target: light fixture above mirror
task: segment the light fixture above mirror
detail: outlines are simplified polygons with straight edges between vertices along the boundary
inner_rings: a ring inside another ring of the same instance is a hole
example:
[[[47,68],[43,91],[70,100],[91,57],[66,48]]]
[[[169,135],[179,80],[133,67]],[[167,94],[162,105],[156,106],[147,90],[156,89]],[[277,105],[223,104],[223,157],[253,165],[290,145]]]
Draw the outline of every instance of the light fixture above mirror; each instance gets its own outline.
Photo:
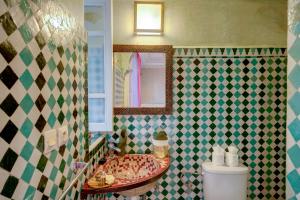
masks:
[[[135,34],[140,35],[162,35],[164,30],[164,4],[161,2],[155,2],[139,1],[135,1],[134,4],[134,30]]]

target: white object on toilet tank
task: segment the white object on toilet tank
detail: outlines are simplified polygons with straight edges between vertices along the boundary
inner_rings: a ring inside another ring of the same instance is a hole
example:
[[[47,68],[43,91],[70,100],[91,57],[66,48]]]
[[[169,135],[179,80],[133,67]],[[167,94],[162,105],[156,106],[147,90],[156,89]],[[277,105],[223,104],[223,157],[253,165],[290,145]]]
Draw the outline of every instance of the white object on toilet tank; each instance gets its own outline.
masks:
[[[247,194],[248,170],[248,168],[244,166],[235,167],[219,166],[215,166],[210,162],[206,162],[202,164],[203,183],[204,197],[205,200],[246,200]]]
[[[221,166],[224,165],[224,156],[225,150],[221,147],[218,145],[213,147],[212,157],[212,161],[213,165],[217,166]]]

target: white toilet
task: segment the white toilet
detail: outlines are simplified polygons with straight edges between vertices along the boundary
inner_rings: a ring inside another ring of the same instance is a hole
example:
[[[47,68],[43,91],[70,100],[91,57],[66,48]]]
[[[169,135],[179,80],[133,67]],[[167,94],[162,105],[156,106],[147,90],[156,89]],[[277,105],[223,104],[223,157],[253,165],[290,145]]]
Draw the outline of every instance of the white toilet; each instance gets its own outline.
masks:
[[[248,168],[244,166],[236,167],[219,166],[215,166],[210,162],[206,162],[202,164],[203,185],[204,195],[204,200],[246,200],[247,196],[248,169]]]

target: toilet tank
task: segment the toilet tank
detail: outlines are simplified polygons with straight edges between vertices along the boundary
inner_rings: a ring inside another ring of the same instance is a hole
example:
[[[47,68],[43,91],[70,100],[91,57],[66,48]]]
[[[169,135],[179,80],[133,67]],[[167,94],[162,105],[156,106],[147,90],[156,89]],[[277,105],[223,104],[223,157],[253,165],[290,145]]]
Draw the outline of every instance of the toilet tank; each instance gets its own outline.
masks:
[[[247,196],[248,169],[247,167],[243,166],[235,167],[219,166],[215,166],[210,162],[206,162],[202,164],[203,185],[204,197],[205,200],[246,200]]]

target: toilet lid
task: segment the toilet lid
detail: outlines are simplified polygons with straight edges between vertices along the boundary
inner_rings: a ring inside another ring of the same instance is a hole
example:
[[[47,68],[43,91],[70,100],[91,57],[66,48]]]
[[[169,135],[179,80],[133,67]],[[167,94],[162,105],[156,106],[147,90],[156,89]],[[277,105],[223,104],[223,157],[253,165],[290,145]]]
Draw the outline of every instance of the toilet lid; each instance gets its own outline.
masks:
[[[205,162],[202,164],[202,168],[204,172],[206,172],[218,174],[247,174],[248,172],[248,167],[247,167],[243,165],[238,166],[240,167],[236,167],[220,166],[216,166],[211,163],[213,162]]]

